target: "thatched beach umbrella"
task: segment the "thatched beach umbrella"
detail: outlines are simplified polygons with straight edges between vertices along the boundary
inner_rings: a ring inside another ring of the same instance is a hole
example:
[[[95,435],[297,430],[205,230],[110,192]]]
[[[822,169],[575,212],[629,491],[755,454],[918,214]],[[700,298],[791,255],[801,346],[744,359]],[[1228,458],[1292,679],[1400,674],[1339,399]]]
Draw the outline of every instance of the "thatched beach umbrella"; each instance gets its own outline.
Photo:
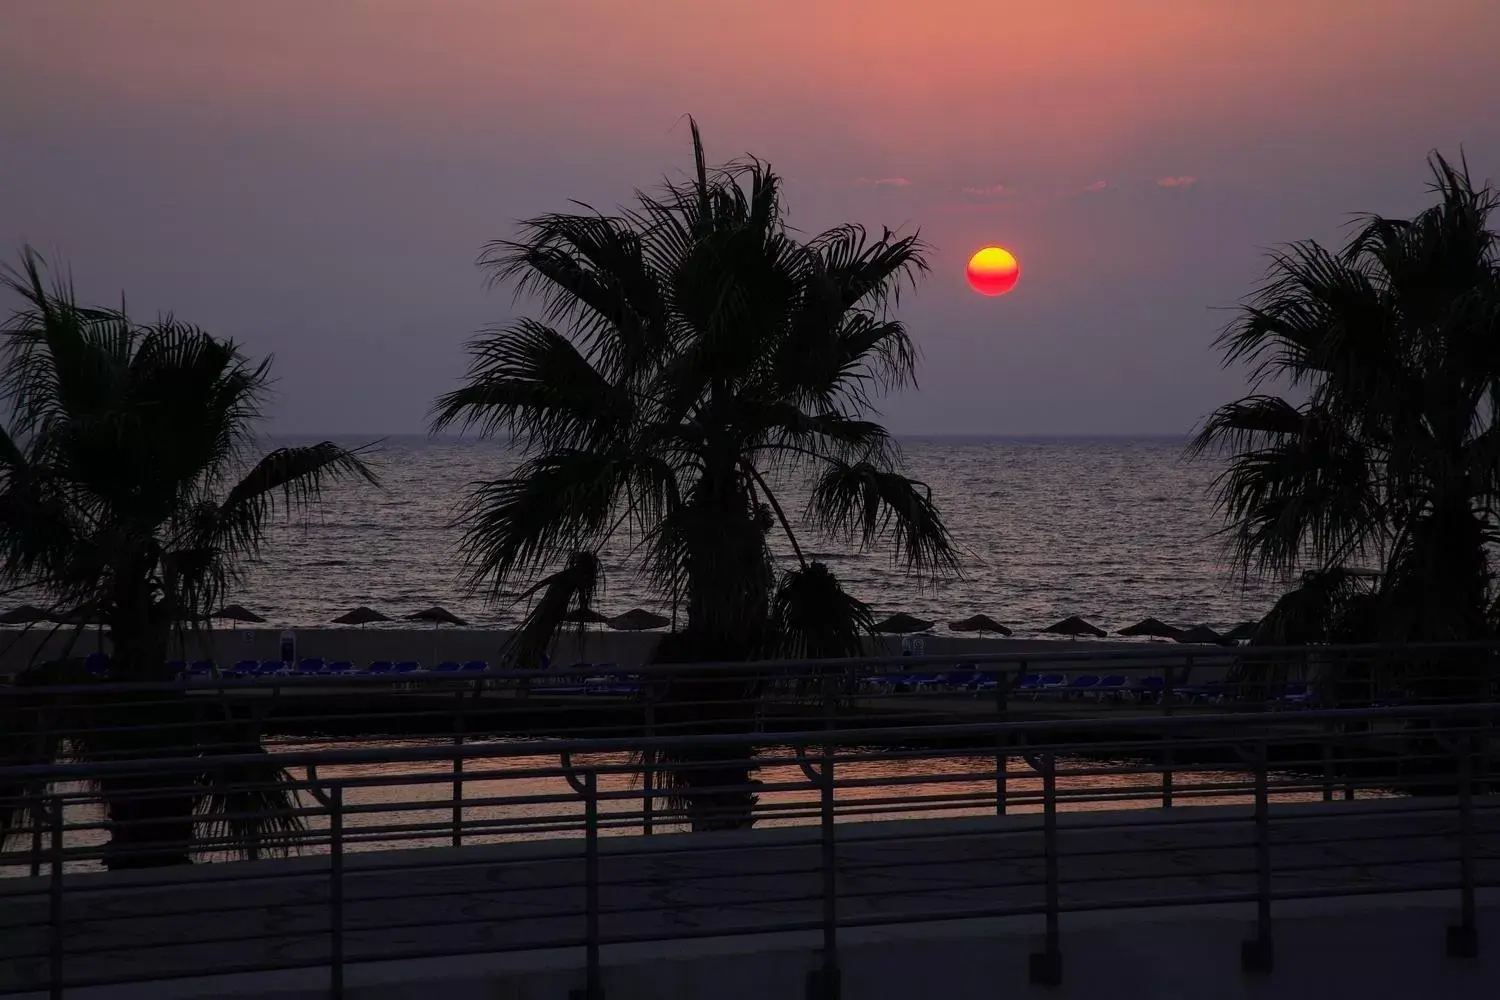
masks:
[[[1183,632],[1174,626],[1167,624],[1153,617],[1149,617],[1139,622],[1118,631],[1118,635],[1130,637],[1151,637],[1175,639]]]
[[[406,616],[407,620],[431,622],[434,626],[434,650],[433,659],[437,661],[438,649],[438,626],[446,624],[464,628],[469,623],[438,605]]]
[[[608,620],[609,627],[616,630],[627,631],[644,631],[664,627],[670,624],[671,619],[641,608],[636,608]]]
[[[51,612],[35,606],[24,604],[15,608],[0,614],[0,624],[12,625],[17,624],[31,624],[56,621]]]
[[[212,617],[241,623],[254,624],[266,623],[267,619],[237,604],[233,604],[223,607],[214,613]]]
[[[968,632],[993,633],[1007,637],[1013,633],[1010,629],[989,616],[982,614],[976,614],[964,619],[950,622],[947,627],[953,632]]]
[[[562,616],[561,621],[567,624],[581,625],[596,624],[607,624],[611,620],[601,613],[590,608],[577,608]]]
[[[929,631],[934,626],[934,622],[916,617],[903,612],[891,615],[875,624],[872,629],[877,633],[905,634]]]
[[[1200,644],[1224,644],[1224,637],[1206,625],[1197,625],[1183,631],[1175,638],[1179,643]]]
[[[1078,616],[1074,615],[1066,618],[1042,630],[1044,633],[1074,636],[1087,636],[1099,638],[1105,638],[1107,633]]]
[[[468,623],[454,614],[439,606],[435,606],[406,616],[407,620],[430,622],[436,625],[446,624],[461,627],[466,627]]]
[[[360,606],[331,620],[333,624],[337,624],[362,626],[370,623],[392,621],[390,617],[366,606]]]

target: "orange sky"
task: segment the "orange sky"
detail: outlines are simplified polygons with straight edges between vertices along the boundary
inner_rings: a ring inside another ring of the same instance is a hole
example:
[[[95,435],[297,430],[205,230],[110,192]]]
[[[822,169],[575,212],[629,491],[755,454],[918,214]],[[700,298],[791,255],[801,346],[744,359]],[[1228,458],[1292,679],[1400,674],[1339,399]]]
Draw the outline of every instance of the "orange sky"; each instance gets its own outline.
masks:
[[[1464,145],[1479,173],[1500,174],[1500,128],[1493,119],[1500,3],[1495,0],[922,0],[758,0],[254,0],[5,0],[0,42],[0,167],[14,179],[0,191],[0,242],[57,245],[111,289],[143,287],[169,304],[191,303],[317,368],[306,337],[283,341],[230,278],[198,268],[249,268],[297,302],[316,293],[274,268],[261,248],[279,245],[296,272],[319,267],[354,235],[363,248],[390,242],[365,265],[343,260],[327,274],[365,330],[382,318],[402,329],[422,322],[419,288],[452,303],[462,281],[475,288],[447,323],[492,322],[505,304],[484,296],[468,264],[483,239],[505,235],[509,220],[582,198],[607,205],[687,162],[684,113],[698,117],[715,160],[753,150],[788,174],[795,220],[809,229],[851,217],[872,224],[919,225],[936,244],[939,270],[916,315],[930,324],[925,383],[953,387],[940,401],[896,404],[913,429],[1010,430],[1050,403],[1019,383],[1014,409],[972,380],[975,345],[993,344],[995,367],[1066,362],[1101,327],[1134,324],[1092,347],[1119,352],[1120,383],[1095,385],[1160,430],[1193,419],[1229,388],[1204,347],[1220,319],[1207,310],[1235,299],[1258,273],[1257,248],[1279,240],[1332,233],[1350,210],[1409,211],[1422,202],[1423,155]],[[987,241],[1015,247],[1027,275],[1002,312],[962,292],[962,260]],[[1130,385],[1190,351],[1203,375],[1167,403],[1129,399]],[[360,280],[399,262],[420,283],[397,302]],[[431,365],[423,376],[436,388],[453,373]],[[1061,409],[1042,423],[1073,426]]]

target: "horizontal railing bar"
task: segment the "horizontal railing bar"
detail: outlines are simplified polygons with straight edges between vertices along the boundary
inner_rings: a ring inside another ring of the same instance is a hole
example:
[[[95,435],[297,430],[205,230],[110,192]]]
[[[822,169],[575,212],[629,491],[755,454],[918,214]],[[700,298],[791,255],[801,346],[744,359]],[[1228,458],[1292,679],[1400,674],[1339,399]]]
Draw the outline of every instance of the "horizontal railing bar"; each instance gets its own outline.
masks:
[[[675,747],[738,747],[771,742],[818,746],[834,738],[843,742],[872,744],[917,739],[1012,736],[1053,732],[1183,729],[1192,726],[1222,726],[1231,730],[1245,718],[1234,713],[1191,716],[1141,716],[1103,720],[1028,720],[949,723],[923,726],[802,731],[794,733],[708,733],[686,737],[633,736],[579,740],[565,739],[411,747],[343,749],[213,756],[209,758],[173,757],[43,765],[16,765],[0,768],[0,777],[18,781],[42,779],[55,780],[166,771],[195,772],[209,762],[219,767],[250,765],[291,767],[302,765],[336,766],[345,764],[449,761],[455,757],[475,759],[590,753],[627,752],[640,749],[668,750]],[[1493,718],[1500,714],[1500,704],[1486,703],[1346,709],[1304,709],[1297,718],[1313,722],[1343,722],[1432,718]],[[1211,738],[1215,745],[1233,742],[1228,733]],[[1432,735],[1431,731],[1411,731],[1407,735]],[[1057,747],[1029,747],[1056,753]]]

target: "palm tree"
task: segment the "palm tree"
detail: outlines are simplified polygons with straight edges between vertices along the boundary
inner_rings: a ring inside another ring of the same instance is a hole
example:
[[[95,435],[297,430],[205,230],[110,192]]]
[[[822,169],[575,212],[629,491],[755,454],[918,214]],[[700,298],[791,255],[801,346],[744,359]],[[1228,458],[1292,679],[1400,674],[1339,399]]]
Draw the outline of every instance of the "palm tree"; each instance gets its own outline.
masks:
[[[509,475],[477,484],[462,512],[473,582],[495,595],[515,581],[531,581],[579,553],[596,553],[612,537],[630,537],[642,572],[686,611],[683,629],[665,638],[657,657],[672,663],[743,661],[787,648],[771,612],[778,585],[785,600],[839,588],[831,573],[808,564],[782,495],[788,482],[809,489],[803,517],[810,531],[867,549],[889,541],[897,563],[912,572],[958,572],[956,550],[926,487],[901,473],[899,448],[871,414],[879,393],[914,383],[915,349],[906,327],[890,314],[902,287],[927,268],[918,236],[872,238],[858,225],[843,225],[803,240],[786,223],[779,176],[757,160],[709,170],[694,122],[695,175],[615,213],[550,214],[525,222],[521,239],[488,244],[480,262],[493,278],[540,297],[541,313],[475,340],[466,382],[438,401],[433,430],[457,427],[510,435],[524,459]],[[746,680],[699,681],[674,685],[675,701],[744,699]],[[779,582],[767,535],[780,530],[802,574],[816,572],[822,588]],[[532,613],[531,633],[550,636],[575,600],[553,599],[551,616]],[[592,593],[593,575],[575,572],[552,578],[563,596]],[[705,766],[677,777],[699,787],[736,771]],[[702,794],[686,802],[699,827],[721,824],[705,815]],[[833,600],[826,606],[857,614],[858,602]],[[746,822],[737,806],[725,824]],[[797,619],[781,601],[782,624]]]
[[[1301,582],[1271,616],[1261,638],[1277,641],[1476,639],[1494,634],[1487,615],[1492,574],[1486,546],[1494,540],[1500,487],[1500,252],[1488,221],[1498,202],[1490,187],[1474,188],[1466,171],[1433,154],[1435,205],[1409,220],[1366,217],[1338,252],[1307,240],[1274,254],[1269,278],[1219,340],[1227,362],[1253,365],[1253,392],[1216,410],[1198,432],[1194,448],[1229,455],[1217,492],[1237,562],[1243,569]],[[1273,383],[1291,390],[1291,399],[1273,394]],[[1351,574],[1350,570],[1374,571],[1374,582]]]
[[[122,310],[81,307],[65,282],[48,288],[42,260],[28,248],[19,268],[0,271],[0,280],[23,304],[0,333],[0,390],[10,420],[0,431],[0,575],[9,586],[40,593],[57,606],[87,608],[107,625],[113,649],[111,680],[148,682],[169,679],[166,664],[173,642],[210,625],[210,617],[263,543],[266,525],[278,510],[304,510],[330,481],[375,478],[359,456],[331,443],[276,449],[252,462],[251,447],[269,381],[269,360],[252,364],[236,345],[168,317],[147,325],[135,322]],[[88,734],[74,732],[69,742],[87,754],[145,757],[199,753],[181,737],[190,712],[186,702],[155,693],[136,699],[91,700],[85,715],[106,711],[111,725]],[[118,796],[111,809],[115,820],[152,820],[115,830],[120,864],[175,863],[185,859],[192,836],[192,809],[205,802],[224,802],[217,789],[198,787],[187,804],[181,794],[150,802]],[[43,755],[59,749],[52,745],[32,748]]]

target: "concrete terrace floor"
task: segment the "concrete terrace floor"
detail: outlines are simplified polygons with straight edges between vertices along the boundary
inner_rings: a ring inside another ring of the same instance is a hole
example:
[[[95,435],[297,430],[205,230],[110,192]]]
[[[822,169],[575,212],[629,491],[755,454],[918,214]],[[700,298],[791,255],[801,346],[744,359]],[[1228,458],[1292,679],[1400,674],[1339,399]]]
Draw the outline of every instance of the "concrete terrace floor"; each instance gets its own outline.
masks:
[[[329,860],[312,858],[215,864],[162,872],[68,875],[62,917],[66,979],[96,988],[69,996],[325,996],[329,955]],[[585,904],[582,841],[575,839],[448,849],[360,852],[346,856],[344,955],[362,997],[418,996],[408,974],[423,969],[428,990],[440,979],[491,985],[458,996],[563,996],[535,984],[580,983]],[[600,847],[600,931],[619,996],[707,996],[699,987],[653,993],[624,988],[629,969],[673,955],[705,960],[697,975],[723,975],[754,953],[787,956],[750,976],[799,977],[813,965],[822,903],[817,829],[793,828],[711,834],[603,838]],[[1039,816],[1020,816],[839,825],[837,832],[838,909],[850,970],[876,968],[898,946],[914,968],[938,969],[955,942],[979,932],[974,949],[1004,937],[1008,981],[1025,988],[1025,957],[1042,925],[1044,865]],[[1062,949],[1071,962],[1090,963],[1086,935],[1101,928],[1187,921],[1194,934],[1231,927],[1219,964],[1238,977],[1238,945],[1254,915],[1255,859],[1249,807],[1228,806],[1060,815]],[[1363,897],[1350,913],[1374,912],[1379,898],[1420,900],[1430,926],[1406,947],[1441,956],[1442,927],[1458,912],[1458,815],[1451,799],[1390,799],[1272,806],[1273,890],[1280,896]],[[0,882],[0,993],[46,990],[49,898],[45,878]],[[1476,800],[1478,884],[1500,886],[1500,800]],[[711,993],[717,999],[784,994],[767,979],[763,993],[727,984]],[[897,978],[875,977],[849,996],[892,996]],[[1288,917],[1329,900],[1277,903]],[[1126,967],[1119,975],[1145,988],[1151,977]],[[1181,933],[1169,928],[1148,933],[1148,941]],[[925,979],[913,970],[907,984],[918,990]],[[231,973],[284,969],[240,979]]]

